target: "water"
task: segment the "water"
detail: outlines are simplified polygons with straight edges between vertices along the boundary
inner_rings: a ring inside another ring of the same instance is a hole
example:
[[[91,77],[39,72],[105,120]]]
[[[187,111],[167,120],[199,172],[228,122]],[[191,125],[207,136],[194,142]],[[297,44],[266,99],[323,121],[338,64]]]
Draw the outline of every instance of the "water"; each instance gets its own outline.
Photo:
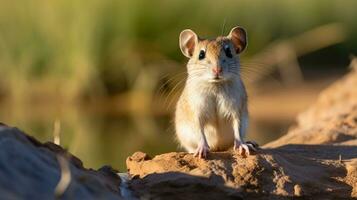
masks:
[[[1,108],[0,120],[8,125],[18,127],[28,134],[33,136],[42,142],[53,141],[54,125],[56,119],[60,124],[60,141],[62,146],[78,157],[83,161],[85,167],[96,169],[106,164],[111,165],[122,172],[126,171],[125,159],[137,151],[142,151],[147,153],[152,156],[162,153],[181,150],[175,140],[174,133],[174,127],[172,122],[171,115],[153,116],[132,116],[127,114],[117,113],[106,113],[87,111],[92,109],[77,108],[72,106],[54,106],[48,107],[39,105],[35,106],[31,105],[23,106],[10,106],[2,105]],[[249,131],[248,139],[254,140],[261,144],[263,144],[276,138],[283,134],[288,126],[289,122],[278,123],[257,121],[253,117]]]

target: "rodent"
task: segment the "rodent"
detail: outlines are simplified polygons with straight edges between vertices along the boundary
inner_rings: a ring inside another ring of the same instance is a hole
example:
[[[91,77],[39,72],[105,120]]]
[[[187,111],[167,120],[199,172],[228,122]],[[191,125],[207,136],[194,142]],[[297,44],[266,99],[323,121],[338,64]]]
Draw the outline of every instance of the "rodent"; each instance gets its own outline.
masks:
[[[247,36],[246,32],[243,28],[238,26],[233,28],[227,36],[220,36],[211,40],[199,38],[194,31],[187,29],[181,32],[179,38],[179,45],[183,55],[189,58],[187,65],[187,72],[188,76],[184,88],[176,106],[175,117],[175,126],[177,139],[184,148],[189,152],[200,158],[207,157],[209,151],[219,151],[226,150],[232,147],[241,154],[250,154],[251,150],[255,151],[256,144],[251,142],[245,142],[244,138],[246,134],[248,123],[247,95],[246,90],[240,75],[240,61],[239,54],[243,52],[247,46]]]

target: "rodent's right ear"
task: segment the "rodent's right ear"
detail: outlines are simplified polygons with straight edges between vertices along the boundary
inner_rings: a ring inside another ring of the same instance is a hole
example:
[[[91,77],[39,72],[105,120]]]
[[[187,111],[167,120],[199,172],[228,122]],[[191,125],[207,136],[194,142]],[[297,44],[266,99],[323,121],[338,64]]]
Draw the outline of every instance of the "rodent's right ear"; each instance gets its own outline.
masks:
[[[183,54],[184,55],[189,58],[191,58],[193,54],[195,46],[196,46],[198,42],[198,38],[196,34],[191,30],[189,29],[185,29],[187,30],[183,30],[180,34],[179,41],[180,48]]]
[[[228,38],[230,38],[235,48],[237,54],[242,53],[240,52],[244,51],[247,46],[247,34],[244,28],[237,26],[238,27],[234,27],[230,32],[228,36]]]

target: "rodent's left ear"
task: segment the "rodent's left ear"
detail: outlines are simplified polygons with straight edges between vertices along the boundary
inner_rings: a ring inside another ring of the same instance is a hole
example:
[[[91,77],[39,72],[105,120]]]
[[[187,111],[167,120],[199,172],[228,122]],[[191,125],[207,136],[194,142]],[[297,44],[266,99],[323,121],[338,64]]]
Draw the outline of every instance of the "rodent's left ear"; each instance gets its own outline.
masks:
[[[198,37],[195,33],[195,32],[189,29],[188,29],[181,31],[179,38],[179,42],[180,48],[183,54],[184,55],[189,58],[191,58],[193,54],[196,44],[197,46],[198,41]]]
[[[247,45],[247,34],[244,28],[237,26],[232,29],[227,37],[231,40],[235,48],[237,54],[238,54],[244,51]]]

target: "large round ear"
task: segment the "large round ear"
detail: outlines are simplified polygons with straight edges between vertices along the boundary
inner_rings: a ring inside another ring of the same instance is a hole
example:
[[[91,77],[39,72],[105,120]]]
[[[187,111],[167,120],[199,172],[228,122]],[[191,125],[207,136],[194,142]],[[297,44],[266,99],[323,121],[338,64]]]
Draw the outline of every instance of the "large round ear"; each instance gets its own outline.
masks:
[[[198,38],[196,34],[191,30],[190,29],[186,29],[181,32],[179,38],[179,42],[180,48],[183,54],[184,55],[189,58],[191,58],[193,54],[195,46],[196,46],[198,42]]]
[[[245,49],[247,45],[247,35],[245,29],[244,29],[241,27],[237,26],[232,29],[227,37],[231,40],[235,48],[237,54],[238,54],[245,50]]]

